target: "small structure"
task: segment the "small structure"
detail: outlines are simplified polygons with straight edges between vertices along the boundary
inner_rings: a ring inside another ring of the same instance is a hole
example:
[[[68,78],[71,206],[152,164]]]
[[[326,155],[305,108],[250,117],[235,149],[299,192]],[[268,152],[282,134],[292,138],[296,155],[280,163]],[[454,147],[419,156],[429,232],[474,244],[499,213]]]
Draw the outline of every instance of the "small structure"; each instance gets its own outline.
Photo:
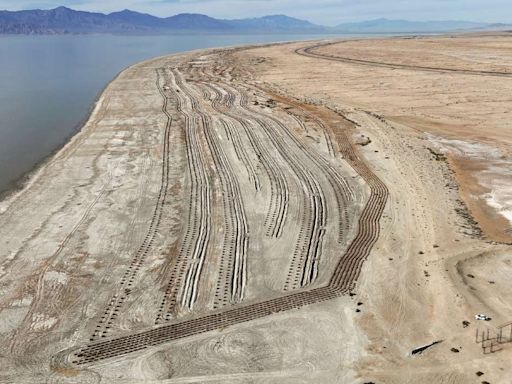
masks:
[[[476,343],[481,344],[484,354],[493,353],[501,350],[504,344],[512,343],[512,322],[509,322],[491,330],[488,328],[482,331],[480,331],[477,327],[476,332],[476,337],[475,339]]]

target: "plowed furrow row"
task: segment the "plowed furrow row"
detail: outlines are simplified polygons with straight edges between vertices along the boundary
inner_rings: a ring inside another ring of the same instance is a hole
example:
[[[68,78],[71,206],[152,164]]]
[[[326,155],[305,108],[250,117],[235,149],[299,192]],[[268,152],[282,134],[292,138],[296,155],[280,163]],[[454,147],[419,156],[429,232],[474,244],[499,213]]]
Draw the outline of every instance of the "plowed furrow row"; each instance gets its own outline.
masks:
[[[217,173],[221,181],[224,208],[225,230],[224,244],[215,296],[214,307],[218,308],[229,303],[237,303],[243,299],[247,275],[247,253],[249,241],[249,229],[242,196],[238,181],[215,131],[210,116],[199,109],[195,111],[201,116],[205,130],[205,135],[214,160]],[[210,100],[210,93],[203,88],[203,94],[207,92],[206,100]],[[187,91],[190,96],[192,91]]]
[[[196,101],[184,95],[183,82],[176,70],[166,72],[170,79],[171,87],[178,102],[177,109],[185,121],[185,133],[187,148],[187,156],[191,189],[189,205],[189,217],[187,229],[180,252],[181,265],[178,267],[179,271],[168,283],[163,301],[160,307],[157,322],[170,319],[178,304],[185,309],[192,309],[197,298],[199,281],[204,264],[210,238],[211,226],[211,204],[212,194],[205,151],[201,140],[202,122],[194,113]],[[174,91],[175,87],[179,92]]]
[[[337,132],[336,138],[341,150],[345,157],[347,162],[365,181],[369,187],[371,192],[365,207],[361,214],[359,221],[359,228],[356,236],[349,246],[345,255],[337,266],[336,270],[331,279],[330,286],[337,290],[343,291],[352,290],[359,275],[362,264],[368,255],[371,249],[378,238],[380,229],[379,222],[384,209],[388,196],[388,190],[384,183],[377,177],[373,173],[364,162],[359,159],[352,146],[341,132]]]
[[[191,336],[268,316],[277,313],[332,299],[351,291],[354,287],[364,261],[368,256],[379,235],[379,222],[387,201],[388,191],[384,184],[358,156],[344,131],[334,130],[334,136],[343,158],[361,177],[369,185],[370,195],[360,214],[356,234],[345,252],[340,257],[333,274],[327,286],[313,289],[303,289],[263,301],[243,304],[215,311],[208,315],[177,321],[125,336],[98,341],[62,352],[54,357],[53,366],[85,366]],[[301,141],[277,118],[253,111],[248,107],[245,92],[230,89],[227,93],[234,94],[233,105],[228,108],[229,102],[224,102],[220,105],[212,105],[216,112],[241,126],[261,159],[275,192],[278,188],[279,168],[265,146],[273,146],[297,178],[304,191],[305,201],[304,210],[308,211],[306,221],[311,224],[303,234],[307,241],[307,251],[301,265],[302,271],[300,284],[308,283],[315,274],[315,249],[321,249],[322,226],[327,219],[326,203],[322,191],[322,181],[317,175],[318,168],[323,167],[322,179],[334,180],[331,185],[338,185],[341,198],[349,201],[351,191],[343,188],[348,186],[340,174],[338,180],[323,160]],[[190,171],[191,183],[196,185],[193,199],[200,197],[201,167],[206,168],[205,163],[200,165],[202,146],[190,136],[204,132],[216,166],[222,173],[223,187],[236,195],[236,182],[230,178],[229,164],[224,163],[225,158],[209,118],[202,118],[196,101],[187,90],[179,76],[175,72],[176,84],[181,90],[176,96],[188,111],[183,115],[187,123],[187,146],[189,150]],[[229,212],[235,212],[234,229],[236,225],[237,208],[236,204],[225,209]],[[267,137],[266,145],[256,133],[250,131],[262,131]],[[196,222],[200,223],[201,212],[191,209],[191,215],[197,214]],[[230,87],[223,85],[216,85],[225,89]]]
[[[227,117],[238,123],[243,129],[253,149],[260,160],[267,175],[270,183],[271,191],[271,197],[265,221],[266,235],[277,238],[281,236],[281,230],[285,222],[288,208],[289,196],[288,184],[285,177],[284,173],[267,147],[261,140],[255,132],[252,120],[240,116],[234,109],[222,108],[217,104],[213,102],[212,106],[216,112]],[[205,84],[205,86],[210,87],[215,93],[219,89],[210,84]],[[242,101],[238,100],[239,104]]]
[[[331,163],[331,162],[314,149],[309,147],[297,137],[285,126],[283,126],[290,138],[295,141],[297,145],[304,149],[304,153],[309,157],[311,161],[315,163],[319,169],[324,171],[327,175],[328,180],[335,193],[339,216],[338,229],[338,242],[343,243],[346,239],[347,232],[349,231],[350,223],[348,209],[348,205],[354,200],[354,193],[346,180]],[[324,133],[331,153],[335,153],[330,135],[326,127],[320,120],[303,110],[299,107],[304,117],[316,123]],[[288,111],[287,113],[295,117],[299,121],[303,121],[293,113]],[[294,103],[293,107],[298,108]]]
[[[248,107],[245,97],[241,106],[250,113],[258,115],[271,123],[267,125],[264,120],[256,119],[293,170],[301,182],[304,192],[305,190],[302,221],[303,225],[299,233],[299,240],[291,261],[290,272],[285,283],[285,290],[291,289],[310,284],[314,281],[318,273],[318,264],[322,250],[322,245],[327,217],[327,208],[324,193],[313,172],[324,173],[324,166],[318,166],[319,162],[311,148],[300,141],[286,125],[274,117]],[[304,158],[311,160],[318,167],[311,167],[311,163],[304,161]],[[326,179],[330,180],[328,173]]]
[[[258,110],[253,110],[247,106],[247,99],[244,95],[241,99],[240,106],[245,114],[252,120],[256,122],[278,152],[292,170],[302,186],[302,225],[297,246],[293,256],[291,270],[286,280],[285,289],[295,288],[308,285],[316,278],[318,271],[318,264],[322,250],[322,244],[327,218],[327,213],[324,192],[310,170],[309,164],[303,161],[303,147],[294,147],[283,135],[283,129],[292,135],[280,121]],[[228,92],[233,93],[238,92],[224,84],[223,85]]]
[[[254,185],[256,191],[261,190],[261,183],[247,152],[244,146],[239,132],[233,125],[230,120],[225,119],[221,119],[221,123],[224,127],[230,140],[233,144],[234,149],[238,159],[243,163],[248,174],[250,182]],[[212,106],[216,111],[220,111],[222,107],[222,102],[223,97],[220,91],[216,87],[208,86],[203,83],[204,92],[206,93],[205,99],[210,100]],[[230,105],[232,106],[234,101],[234,95],[230,94],[230,98],[232,101]],[[209,91],[213,92],[213,99]],[[256,152],[255,148],[252,149]]]
[[[147,331],[121,337],[83,347],[72,354],[70,362],[75,365],[84,365],[142,350],[174,340],[203,333],[224,327],[228,325],[241,323],[268,316],[272,314],[298,308],[315,303],[332,299],[338,296],[328,286],[308,291],[304,291],[288,296],[248,305],[210,314],[204,317],[188,320],[183,322],[164,325]],[[54,365],[61,363],[62,356],[56,356]]]

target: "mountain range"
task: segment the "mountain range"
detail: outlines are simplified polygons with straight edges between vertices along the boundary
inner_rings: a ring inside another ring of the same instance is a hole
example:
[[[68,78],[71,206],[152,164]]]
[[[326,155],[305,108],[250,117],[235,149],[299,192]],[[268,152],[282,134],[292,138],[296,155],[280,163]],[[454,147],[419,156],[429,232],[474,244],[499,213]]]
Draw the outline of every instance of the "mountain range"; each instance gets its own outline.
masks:
[[[413,32],[445,32],[459,30],[485,29],[491,24],[466,21],[419,21],[397,20],[391,20],[383,18],[373,20],[351,23],[346,23],[338,25],[336,29],[344,32],[359,33],[388,33]]]
[[[121,34],[156,34],[193,32],[226,33],[369,33],[444,32],[465,29],[485,29],[493,24],[458,21],[433,21],[417,22],[402,20],[379,19],[361,22],[341,24],[335,27],[326,27],[283,15],[276,15],[235,20],[217,19],[201,14],[190,14],[186,13],[164,18],[127,10],[106,14],[72,10],[63,6],[49,10],[0,11],[0,34],[85,34],[98,33]]]

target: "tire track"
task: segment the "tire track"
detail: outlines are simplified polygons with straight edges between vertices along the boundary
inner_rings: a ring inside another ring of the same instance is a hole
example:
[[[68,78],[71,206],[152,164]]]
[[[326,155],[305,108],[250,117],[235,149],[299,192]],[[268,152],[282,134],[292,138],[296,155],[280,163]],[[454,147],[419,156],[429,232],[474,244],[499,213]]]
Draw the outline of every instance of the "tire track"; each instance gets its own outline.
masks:
[[[396,69],[400,69],[417,71],[467,75],[498,77],[512,78],[512,73],[495,71],[487,71],[469,70],[450,68],[422,66],[403,64],[357,59],[346,57],[323,54],[312,52],[316,49],[343,43],[341,42],[331,42],[318,44],[308,47],[295,49],[295,53],[303,56],[320,59],[342,62],[352,64]]]
[[[339,215],[339,231],[338,242],[343,242],[346,238],[349,228],[348,204],[355,197],[348,184],[329,161],[296,137],[290,128],[274,117],[248,107],[247,98],[245,92],[240,92],[240,106],[246,113],[249,118],[257,123],[278,150],[280,154],[294,172],[306,192],[302,197],[303,214],[299,240],[292,257],[290,269],[283,289],[288,290],[306,286],[312,283],[318,274],[318,265],[321,253],[327,215],[325,199],[324,194],[312,172],[324,174],[335,192]],[[222,86],[227,94],[235,95],[238,91],[223,83],[217,83],[218,87]],[[313,171],[308,163],[301,160],[304,156],[317,166]],[[288,138],[296,147],[296,151],[291,151],[292,145],[283,138]],[[320,121],[316,121],[324,130],[324,134],[328,134]],[[295,119],[299,120],[294,114]]]
[[[339,231],[338,242],[344,241],[349,228],[349,217],[347,207],[354,198],[354,194],[349,185],[329,161],[297,137],[289,127],[273,116],[264,114],[249,107],[246,101],[242,107],[250,113],[255,113],[270,121],[274,131],[267,129],[267,133],[275,145],[279,148],[282,155],[288,162],[301,180],[302,185],[306,187],[309,197],[305,202],[305,207],[309,203],[310,212],[303,215],[303,223],[308,223],[300,231],[299,243],[293,255],[289,274],[285,286],[285,290],[306,286],[314,281],[318,272],[318,263],[320,256],[327,215],[325,199],[323,192],[313,174],[323,174],[335,193],[339,215]],[[306,158],[316,166],[312,168],[309,164],[304,162],[301,158]],[[285,106],[286,113],[291,114],[290,110]],[[321,122],[317,121],[323,128],[325,133],[325,128]],[[289,150],[294,147],[290,143],[291,141],[295,146],[295,150]],[[290,141],[284,141],[285,136]],[[308,222],[308,216],[313,218]],[[320,197],[319,202],[316,197]]]
[[[161,222],[163,211],[167,196],[169,183],[169,141],[170,131],[173,120],[167,109],[169,99],[165,95],[160,83],[161,81],[161,74],[160,70],[156,70],[157,77],[156,82],[156,86],[163,99],[162,112],[167,116],[167,120],[163,137],[163,154],[162,161],[161,182],[156,204],[146,236],[131,261],[119,283],[119,287],[116,293],[112,296],[96,326],[96,328],[90,338],[91,341],[106,337],[133,289],[140,269],[141,269],[148,254],[151,250]]]

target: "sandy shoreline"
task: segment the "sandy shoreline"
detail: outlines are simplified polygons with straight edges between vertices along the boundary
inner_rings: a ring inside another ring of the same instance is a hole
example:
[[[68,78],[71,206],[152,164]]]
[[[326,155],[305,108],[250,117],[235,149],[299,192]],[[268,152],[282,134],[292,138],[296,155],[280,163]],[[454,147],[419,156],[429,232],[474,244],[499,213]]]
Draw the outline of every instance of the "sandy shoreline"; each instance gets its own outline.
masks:
[[[13,199],[27,187],[28,187],[33,179],[37,178],[42,168],[44,168],[54,157],[58,157],[59,153],[63,150],[80,134],[91,118],[100,103],[103,94],[110,84],[116,80],[124,71],[128,70],[131,66],[121,70],[121,71],[98,92],[93,102],[89,107],[87,112],[80,122],[75,125],[73,132],[63,139],[61,143],[47,155],[38,162],[28,171],[21,175],[15,180],[4,190],[0,190],[0,211],[3,204]]]
[[[4,202],[10,200],[23,190],[45,165],[62,150],[79,134],[89,121],[103,94],[110,84],[116,80],[122,73],[128,70],[132,67],[168,56],[176,56],[200,52],[207,52],[216,50],[241,48],[260,45],[265,46],[271,46],[277,44],[285,44],[289,41],[281,41],[283,42],[254,44],[237,46],[218,47],[203,49],[192,50],[168,55],[156,56],[143,61],[132,64],[123,69],[108,82],[97,94],[94,100],[89,107],[84,117],[75,126],[72,133],[65,137],[60,144],[55,147],[52,151],[39,161],[30,169],[11,182],[4,190],[0,190],[0,208]]]
[[[24,173],[17,179],[13,181],[11,186],[0,192],[0,211],[21,193],[29,186],[32,181],[38,177],[43,168],[68,147],[79,136],[89,123],[102,100],[103,95],[109,86],[121,76],[125,72],[136,66],[156,60],[169,55],[155,57],[130,65],[123,69],[108,82],[97,94],[93,103],[89,106],[88,111],[82,120],[75,125],[74,132],[67,137],[63,139],[61,144],[57,146],[54,150],[34,165],[32,169]],[[184,53],[178,53],[174,55],[180,55]]]

